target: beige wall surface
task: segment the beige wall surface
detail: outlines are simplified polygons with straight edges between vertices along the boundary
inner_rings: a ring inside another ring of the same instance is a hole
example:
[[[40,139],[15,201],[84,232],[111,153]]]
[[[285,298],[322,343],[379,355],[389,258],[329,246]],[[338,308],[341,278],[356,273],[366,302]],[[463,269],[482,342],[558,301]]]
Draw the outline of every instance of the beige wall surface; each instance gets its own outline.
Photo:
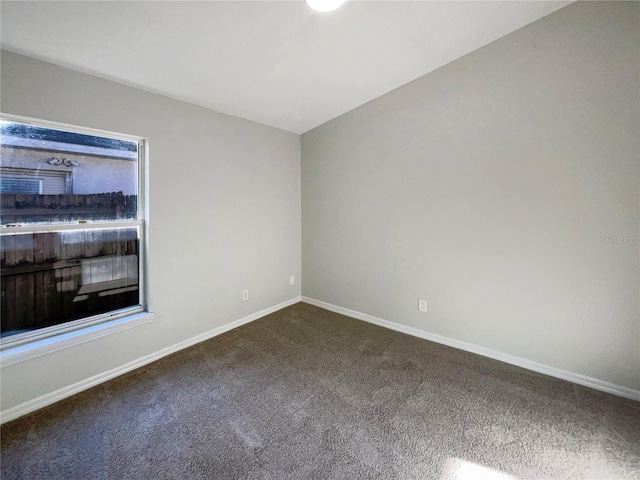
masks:
[[[630,389],[640,390],[639,169],[640,147],[640,4],[636,2],[578,2],[309,132],[302,136],[303,292],[305,296],[408,326]],[[428,313],[417,312],[418,298],[428,299]]]
[[[2,51],[1,88],[2,112],[148,138],[149,157],[150,239],[150,287],[153,322],[27,361],[2,367],[2,411],[76,384],[211,330],[301,295],[299,281],[289,286],[290,274],[300,279],[300,136],[229,116],[11,53]],[[242,289],[250,289],[250,300],[242,301]]]

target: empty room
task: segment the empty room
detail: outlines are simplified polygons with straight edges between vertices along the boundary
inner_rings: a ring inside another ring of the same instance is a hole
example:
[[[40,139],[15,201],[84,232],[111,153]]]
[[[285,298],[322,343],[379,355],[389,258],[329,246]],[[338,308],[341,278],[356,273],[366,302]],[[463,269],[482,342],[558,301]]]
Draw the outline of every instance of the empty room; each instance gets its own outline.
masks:
[[[0,175],[1,199],[0,476],[4,479],[236,479],[630,480],[640,478],[640,1],[379,1],[357,0],[208,1],[1,1],[0,6]]]

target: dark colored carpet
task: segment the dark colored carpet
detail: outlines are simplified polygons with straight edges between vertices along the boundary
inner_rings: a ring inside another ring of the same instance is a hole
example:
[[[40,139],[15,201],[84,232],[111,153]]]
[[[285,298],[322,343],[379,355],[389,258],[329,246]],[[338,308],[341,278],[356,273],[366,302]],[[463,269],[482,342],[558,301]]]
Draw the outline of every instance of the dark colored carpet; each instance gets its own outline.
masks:
[[[547,479],[640,479],[640,404],[437,344],[390,331],[301,303],[161,360],[2,427],[2,479],[363,479],[367,478],[460,480]]]

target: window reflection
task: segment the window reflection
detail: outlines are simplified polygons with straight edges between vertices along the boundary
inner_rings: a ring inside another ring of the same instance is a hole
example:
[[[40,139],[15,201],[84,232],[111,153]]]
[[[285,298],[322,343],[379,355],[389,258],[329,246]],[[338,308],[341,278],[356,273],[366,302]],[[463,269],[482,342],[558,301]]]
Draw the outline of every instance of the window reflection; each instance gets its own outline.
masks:
[[[139,239],[137,228],[110,229],[6,235],[2,236],[1,282],[2,286],[1,325],[2,336],[6,336],[60,324],[73,320],[139,305],[139,257],[138,253]]]

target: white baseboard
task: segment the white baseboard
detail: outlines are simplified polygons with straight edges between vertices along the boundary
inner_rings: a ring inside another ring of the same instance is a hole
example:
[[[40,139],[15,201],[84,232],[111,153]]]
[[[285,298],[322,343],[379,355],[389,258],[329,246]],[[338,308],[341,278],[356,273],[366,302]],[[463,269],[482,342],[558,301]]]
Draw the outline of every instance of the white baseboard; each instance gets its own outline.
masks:
[[[0,423],[5,423],[66,398],[123,374],[153,362],[171,354],[234,329],[301,301],[301,297],[299,296],[213,329],[204,333],[160,350],[113,369],[44,395],[8,409],[0,413]]]
[[[441,344],[487,357],[530,370],[592,388],[597,390],[627,398],[640,401],[640,391],[612,384],[595,378],[545,365],[490,349],[440,335],[428,332],[386,320],[363,313],[304,296],[301,301],[337,313],[370,323]]]

